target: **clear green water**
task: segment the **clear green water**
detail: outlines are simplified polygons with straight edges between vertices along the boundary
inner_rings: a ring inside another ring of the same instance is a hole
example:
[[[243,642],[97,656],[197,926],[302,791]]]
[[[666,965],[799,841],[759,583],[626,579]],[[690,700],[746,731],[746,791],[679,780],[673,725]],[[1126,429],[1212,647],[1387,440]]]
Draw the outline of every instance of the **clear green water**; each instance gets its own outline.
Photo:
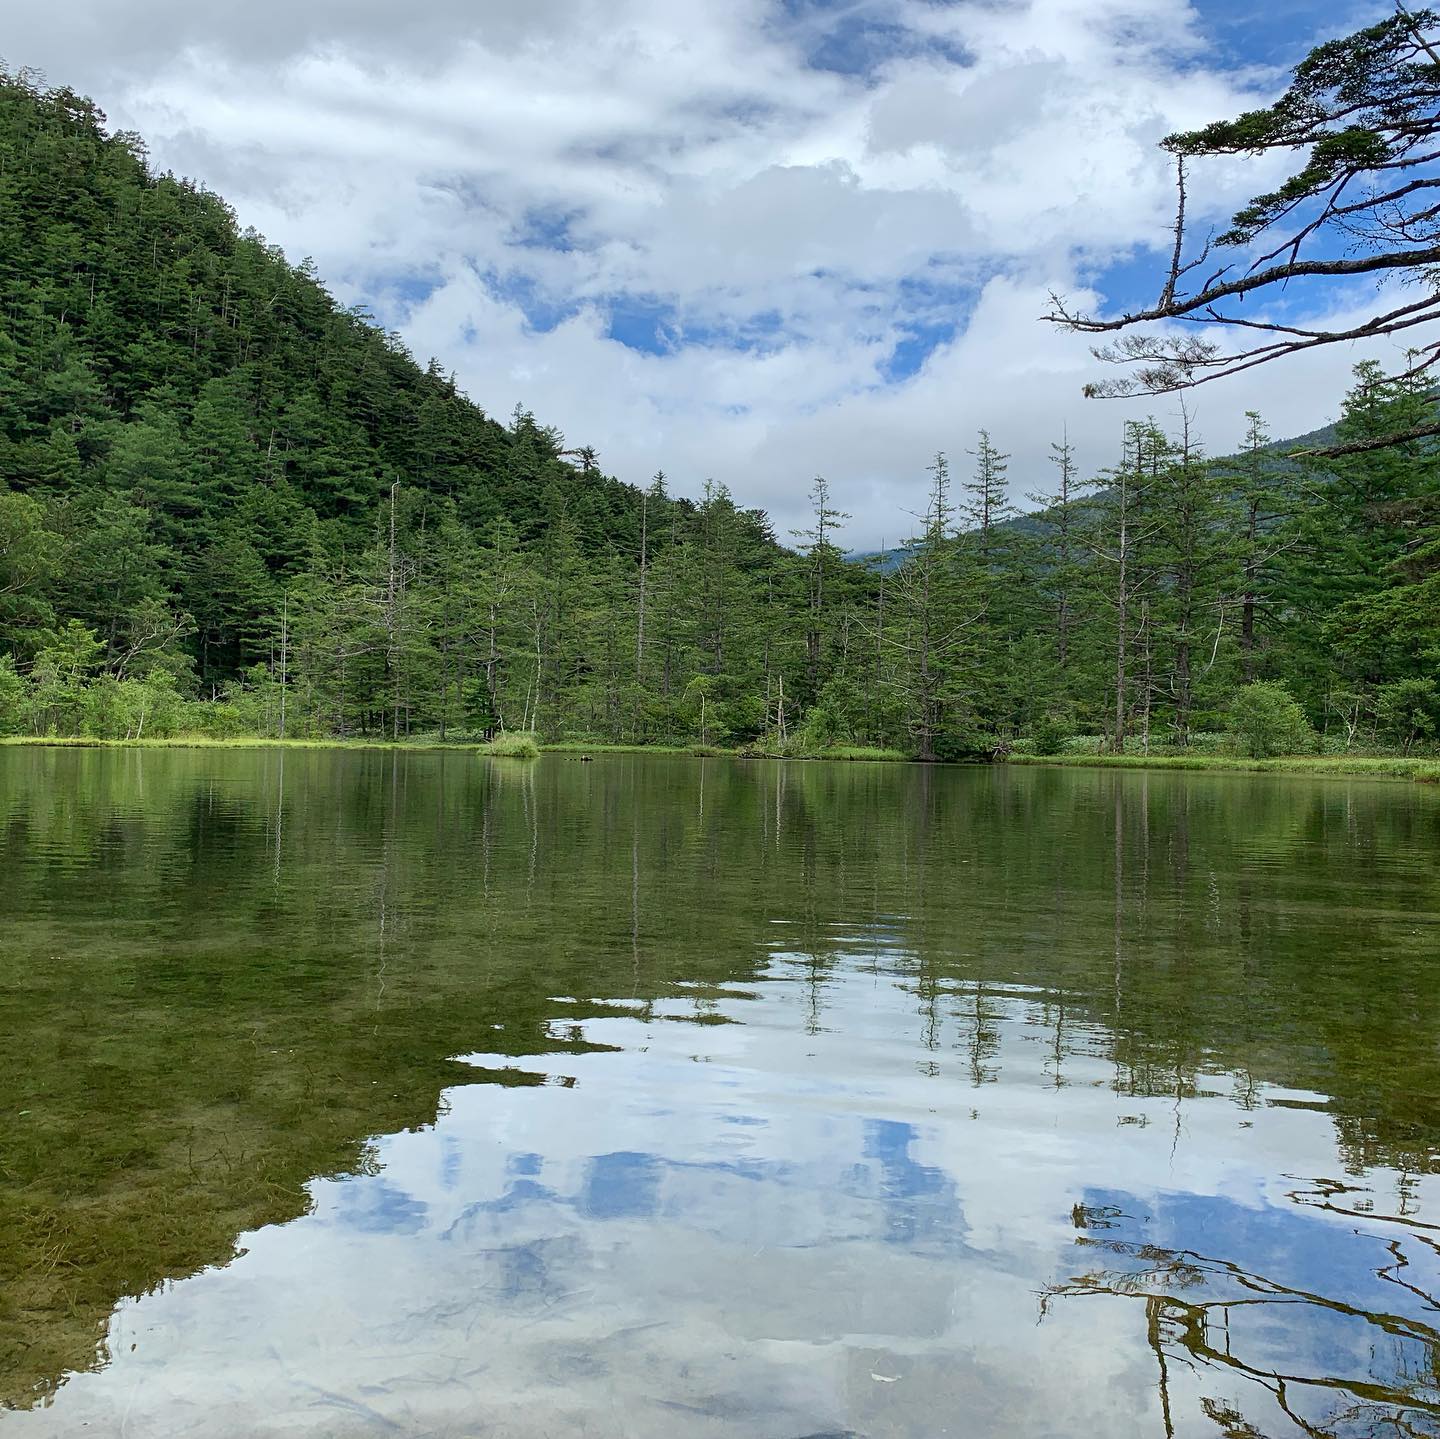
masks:
[[[0,1436],[760,1436],[1401,1436],[1440,1434],[1440,796],[1419,786],[1267,777],[752,763],[633,757],[517,763],[446,754],[5,751],[0,764]]]

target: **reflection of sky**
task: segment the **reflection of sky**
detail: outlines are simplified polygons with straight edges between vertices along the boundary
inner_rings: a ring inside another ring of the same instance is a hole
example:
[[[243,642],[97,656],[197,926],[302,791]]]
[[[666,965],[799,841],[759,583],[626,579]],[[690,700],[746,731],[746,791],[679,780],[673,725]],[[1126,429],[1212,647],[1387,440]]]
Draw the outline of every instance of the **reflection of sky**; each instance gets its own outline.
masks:
[[[1218,1195],[1162,1193],[1147,1201],[1132,1194],[1095,1188],[1084,1195],[1086,1241],[1060,1258],[1075,1276],[1102,1277],[1107,1289],[1170,1300],[1172,1354],[1189,1361],[1192,1340],[1213,1351],[1206,1360],[1225,1380],[1284,1375],[1288,1402],[1329,1433],[1366,1433],[1383,1428],[1392,1407],[1379,1391],[1399,1391],[1419,1406],[1440,1434],[1440,1334],[1440,1255],[1424,1231],[1394,1219],[1358,1218],[1345,1225],[1288,1206],[1243,1204]],[[1205,1317],[1198,1330],[1190,1326],[1203,1305]],[[1252,1386],[1249,1403],[1265,1402]]]
[[[1082,1199],[1087,1208],[1100,1207],[1115,1211],[1099,1237],[1171,1251],[1186,1250],[1219,1260],[1282,1287],[1380,1313],[1399,1314],[1434,1325],[1437,1311],[1409,1290],[1377,1273],[1396,1264],[1386,1246],[1403,1238],[1409,1262],[1404,1281],[1433,1293],[1440,1290],[1440,1256],[1422,1240],[1416,1241],[1405,1225],[1374,1221],[1342,1226],[1291,1207],[1244,1205],[1222,1197],[1193,1194],[1161,1194],[1147,1205],[1132,1195],[1091,1191]]]
[[[892,1120],[864,1119],[857,1122],[858,1158],[846,1164],[850,1150],[836,1149],[833,1172],[777,1160],[684,1160],[626,1149],[587,1157],[570,1193],[544,1183],[544,1157],[530,1152],[507,1157],[504,1187],[497,1196],[467,1204],[444,1235],[451,1238],[480,1216],[514,1213],[539,1204],[569,1210],[588,1222],[672,1217],[719,1234],[731,1232],[736,1216],[745,1214],[757,1188],[767,1204],[777,1188],[822,1189],[834,1196],[824,1228],[816,1234],[803,1229],[770,1235],[770,1242],[800,1248],[822,1239],[859,1238],[914,1248],[957,1249],[964,1229],[955,1185],[942,1170],[916,1162],[911,1152],[919,1133],[913,1125]],[[384,1174],[347,1180],[339,1188],[327,1222],[366,1233],[412,1234],[425,1227],[431,1206],[400,1191]],[[457,1152],[452,1143],[443,1156],[441,1182],[448,1191],[457,1188]],[[766,1122],[758,1117],[726,1116],[724,1123],[760,1126]]]
[[[1357,1306],[1410,1314],[1417,1305],[1373,1274],[1378,1243],[1352,1221],[1294,1209],[1285,1176],[1338,1173],[1333,1124],[1321,1108],[1235,1105],[1217,1093],[1189,1101],[1117,1093],[1099,1038],[1071,1016],[1063,1087],[1057,1087],[1047,1008],[1033,994],[988,989],[979,1034],[973,993],[920,999],[894,956],[839,962],[825,977],[826,1026],[813,1028],[808,966],[780,955],[770,979],[711,1008],[732,1024],[683,1024],[697,1003],[682,996],[645,1010],[556,1005],[563,1051],[470,1057],[477,1077],[515,1065],[565,1084],[468,1084],[452,1090],[434,1128],[379,1139],[373,1173],[315,1182],[309,1217],[243,1237],[238,1261],[122,1307],[113,1323],[109,1369],[71,1379],[52,1409],[0,1421],[4,1433],[109,1432],[129,1404],[132,1434],[267,1434],[279,1414],[288,1434],[538,1434],[796,1436],[849,1432],[868,1435],[1161,1434],[1158,1396],[1142,1318],[1131,1300],[1059,1300],[1037,1325],[1039,1291],[1093,1267],[1132,1261],[1076,1248],[1071,1213],[1076,1202],[1124,1215],[1094,1237],[1196,1251]],[[1236,1321],[1252,1353],[1356,1375],[1392,1361],[1362,1353],[1354,1322],[1291,1312]],[[1198,1400],[1177,1410],[1177,1435],[1206,1432]],[[975,1047],[984,1042],[984,1084],[973,1084]],[[1435,1206],[1422,1182],[1412,1202]]]
[[[344,1186],[337,1200],[337,1213],[345,1224],[358,1231],[372,1233],[409,1234],[421,1230],[425,1225],[428,1205],[415,1200],[384,1178],[374,1178],[363,1182]]]

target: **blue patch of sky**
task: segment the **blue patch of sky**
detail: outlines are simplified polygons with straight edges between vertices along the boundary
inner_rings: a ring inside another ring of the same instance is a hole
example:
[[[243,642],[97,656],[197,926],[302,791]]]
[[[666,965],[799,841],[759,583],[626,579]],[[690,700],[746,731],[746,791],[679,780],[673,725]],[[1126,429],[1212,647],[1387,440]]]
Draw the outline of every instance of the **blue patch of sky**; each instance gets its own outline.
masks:
[[[1087,280],[1104,298],[1103,308],[1106,312],[1129,311],[1149,307],[1158,299],[1170,257],[1156,248],[1142,247],[1088,275]]]
[[[930,54],[957,64],[968,62],[964,52],[937,37],[921,35],[884,15],[881,6],[866,0],[780,0],[776,28],[798,47],[808,67],[866,81],[890,60],[919,53]]]
[[[423,271],[399,275],[390,280],[386,286],[387,298],[393,296],[408,308],[421,304],[428,299],[441,284],[443,278],[438,271],[430,272]]]
[[[917,373],[936,349],[952,341],[972,314],[979,287],[971,276],[961,283],[942,259],[928,269],[895,283],[877,284],[819,270],[808,277],[849,292],[863,302],[863,325],[877,338],[896,335],[892,351],[880,368],[885,383],[901,382]],[[699,318],[672,300],[651,294],[627,293],[604,297],[607,337],[643,354],[670,353],[683,346],[730,350],[755,354],[771,352],[801,338],[795,324],[776,308],[734,319]],[[527,297],[517,294],[515,303],[524,303]]]
[[[653,294],[621,293],[609,295],[601,302],[607,314],[607,337],[643,354],[671,353],[679,346],[729,349],[750,352],[764,352],[784,343],[787,336],[786,320],[778,310],[768,309],[728,322],[700,320],[685,314],[676,302]]]
[[[605,336],[638,353],[658,356],[685,347],[723,349],[754,354],[770,353],[802,338],[796,323],[779,309],[770,308],[739,317],[706,315],[704,305],[684,306],[674,298],[646,292],[617,292],[584,300],[558,296],[544,288],[534,276],[518,269],[486,272],[481,276],[496,299],[520,309],[531,332],[545,334],[579,313],[584,305],[594,305],[605,317]],[[898,335],[892,352],[881,367],[882,378],[889,384],[915,375],[937,348],[951,341],[969,320],[982,277],[968,275],[961,281],[945,257],[937,257],[927,269],[893,283],[873,283],[828,270],[815,270],[808,278],[858,297],[863,308],[856,320],[875,338]]]
[[[882,377],[889,383],[899,383],[916,375],[936,350],[953,340],[959,328],[958,321],[918,322],[905,327],[902,336],[881,368]]]
[[[784,316],[777,310],[772,309],[754,313],[738,320],[725,323],[686,322],[679,332],[686,343],[760,354],[773,351],[783,346],[792,335]]]
[[[481,272],[481,277],[494,298],[521,310],[528,328],[534,333],[547,334],[580,311],[581,305],[577,300],[559,296],[544,288],[536,276],[526,270],[522,263],[505,269],[493,268]],[[524,213],[512,228],[507,242],[515,250],[569,253],[579,248],[573,229],[579,211],[547,208],[532,208]]]
[[[772,344],[783,337],[785,331],[784,318],[778,310],[771,309],[749,316],[740,329],[747,343],[753,346]]]
[[[422,269],[385,275],[367,287],[364,299],[355,309],[356,313],[387,328],[399,328],[418,306],[422,305],[445,281],[439,270]]]
[[[607,306],[608,312],[607,337],[641,353],[660,354],[673,349],[677,322],[677,310],[673,303],[651,296],[636,294],[624,294],[611,297]]]
[[[1206,43],[1206,53],[1198,61],[1210,67],[1218,62],[1228,67],[1271,66],[1289,69],[1317,43],[1348,33],[1388,12],[1367,0],[1267,0],[1263,5],[1250,0],[1194,0],[1200,36]]]
[[[541,249],[562,253],[570,253],[580,248],[572,229],[581,215],[581,211],[550,208],[533,208],[526,211],[512,229],[508,243],[521,249]]]
[[[497,299],[520,309],[530,330],[536,333],[548,333],[576,314],[581,307],[577,301],[559,298],[545,291],[533,276],[517,271],[500,272],[490,271],[483,276],[488,289]]]
[[[880,371],[886,383],[900,383],[918,373],[936,350],[953,341],[969,322],[985,276],[979,270],[962,280],[956,278],[953,266],[938,256],[925,271],[904,278],[886,296],[891,321],[898,329],[900,337]]]

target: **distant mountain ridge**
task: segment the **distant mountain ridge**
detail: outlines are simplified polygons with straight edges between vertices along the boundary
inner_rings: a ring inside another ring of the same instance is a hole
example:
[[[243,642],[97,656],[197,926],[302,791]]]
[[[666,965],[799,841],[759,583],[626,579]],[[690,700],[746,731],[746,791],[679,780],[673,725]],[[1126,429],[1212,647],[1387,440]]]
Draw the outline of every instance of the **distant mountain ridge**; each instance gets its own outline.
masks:
[[[1338,431],[1337,424],[1333,422],[1301,435],[1272,442],[1264,448],[1271,453],[1295,450],[1320,448],[1335,443]],[[846,557],[852,563],[872,566],[881,574],[890,574],[903,562],[906,547],[898,546],[881,550],[849,552]],[[1003,522],[996,528],[1021,533],[1037,534],[1045,532],[1045,509],[1024,512]],[[1223,465],[1237,460],[1237,455],[1215,457],[1212,463]]]

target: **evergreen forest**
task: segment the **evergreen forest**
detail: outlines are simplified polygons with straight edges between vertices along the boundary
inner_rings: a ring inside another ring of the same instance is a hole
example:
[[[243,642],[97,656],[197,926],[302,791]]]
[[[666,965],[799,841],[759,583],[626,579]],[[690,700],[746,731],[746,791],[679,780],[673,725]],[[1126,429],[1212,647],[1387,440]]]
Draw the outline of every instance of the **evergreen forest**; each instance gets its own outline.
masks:
[[[20,71],[0,79],[0,734],[123,739],[185,735],[448,741],[524,732],[547,742],[736,747],[781,754],[894,752],[929,760],[1065,750],[1422,753],[1440,723],[1440,456],[1430,435],[1367,450],[1365,438],[1424,430],[1433,405],[1425,372],[1396,380],[1361,365],[1325,456],[1276,442],[1255,413],[1241,454],[1211,457],[1185,419],[1118,425],[1113,454],[1080,455],[1057,432],[1050,475],[1011,475],[1004,437],[977,426],[947,453],[913,456],[914,535],[896,552],[857,558],[825,478],[806,476],[813,516],[804,532],[776,535],[765,513],[738,505],[721,479],[671,488],[661,468],[639,488],[605,475],[595,452],[524,409],[496,419],[362,312],[336,303],[308,262],[295,266],[201,185],[155,170],[138,135],[113,131],[91,100]]]

